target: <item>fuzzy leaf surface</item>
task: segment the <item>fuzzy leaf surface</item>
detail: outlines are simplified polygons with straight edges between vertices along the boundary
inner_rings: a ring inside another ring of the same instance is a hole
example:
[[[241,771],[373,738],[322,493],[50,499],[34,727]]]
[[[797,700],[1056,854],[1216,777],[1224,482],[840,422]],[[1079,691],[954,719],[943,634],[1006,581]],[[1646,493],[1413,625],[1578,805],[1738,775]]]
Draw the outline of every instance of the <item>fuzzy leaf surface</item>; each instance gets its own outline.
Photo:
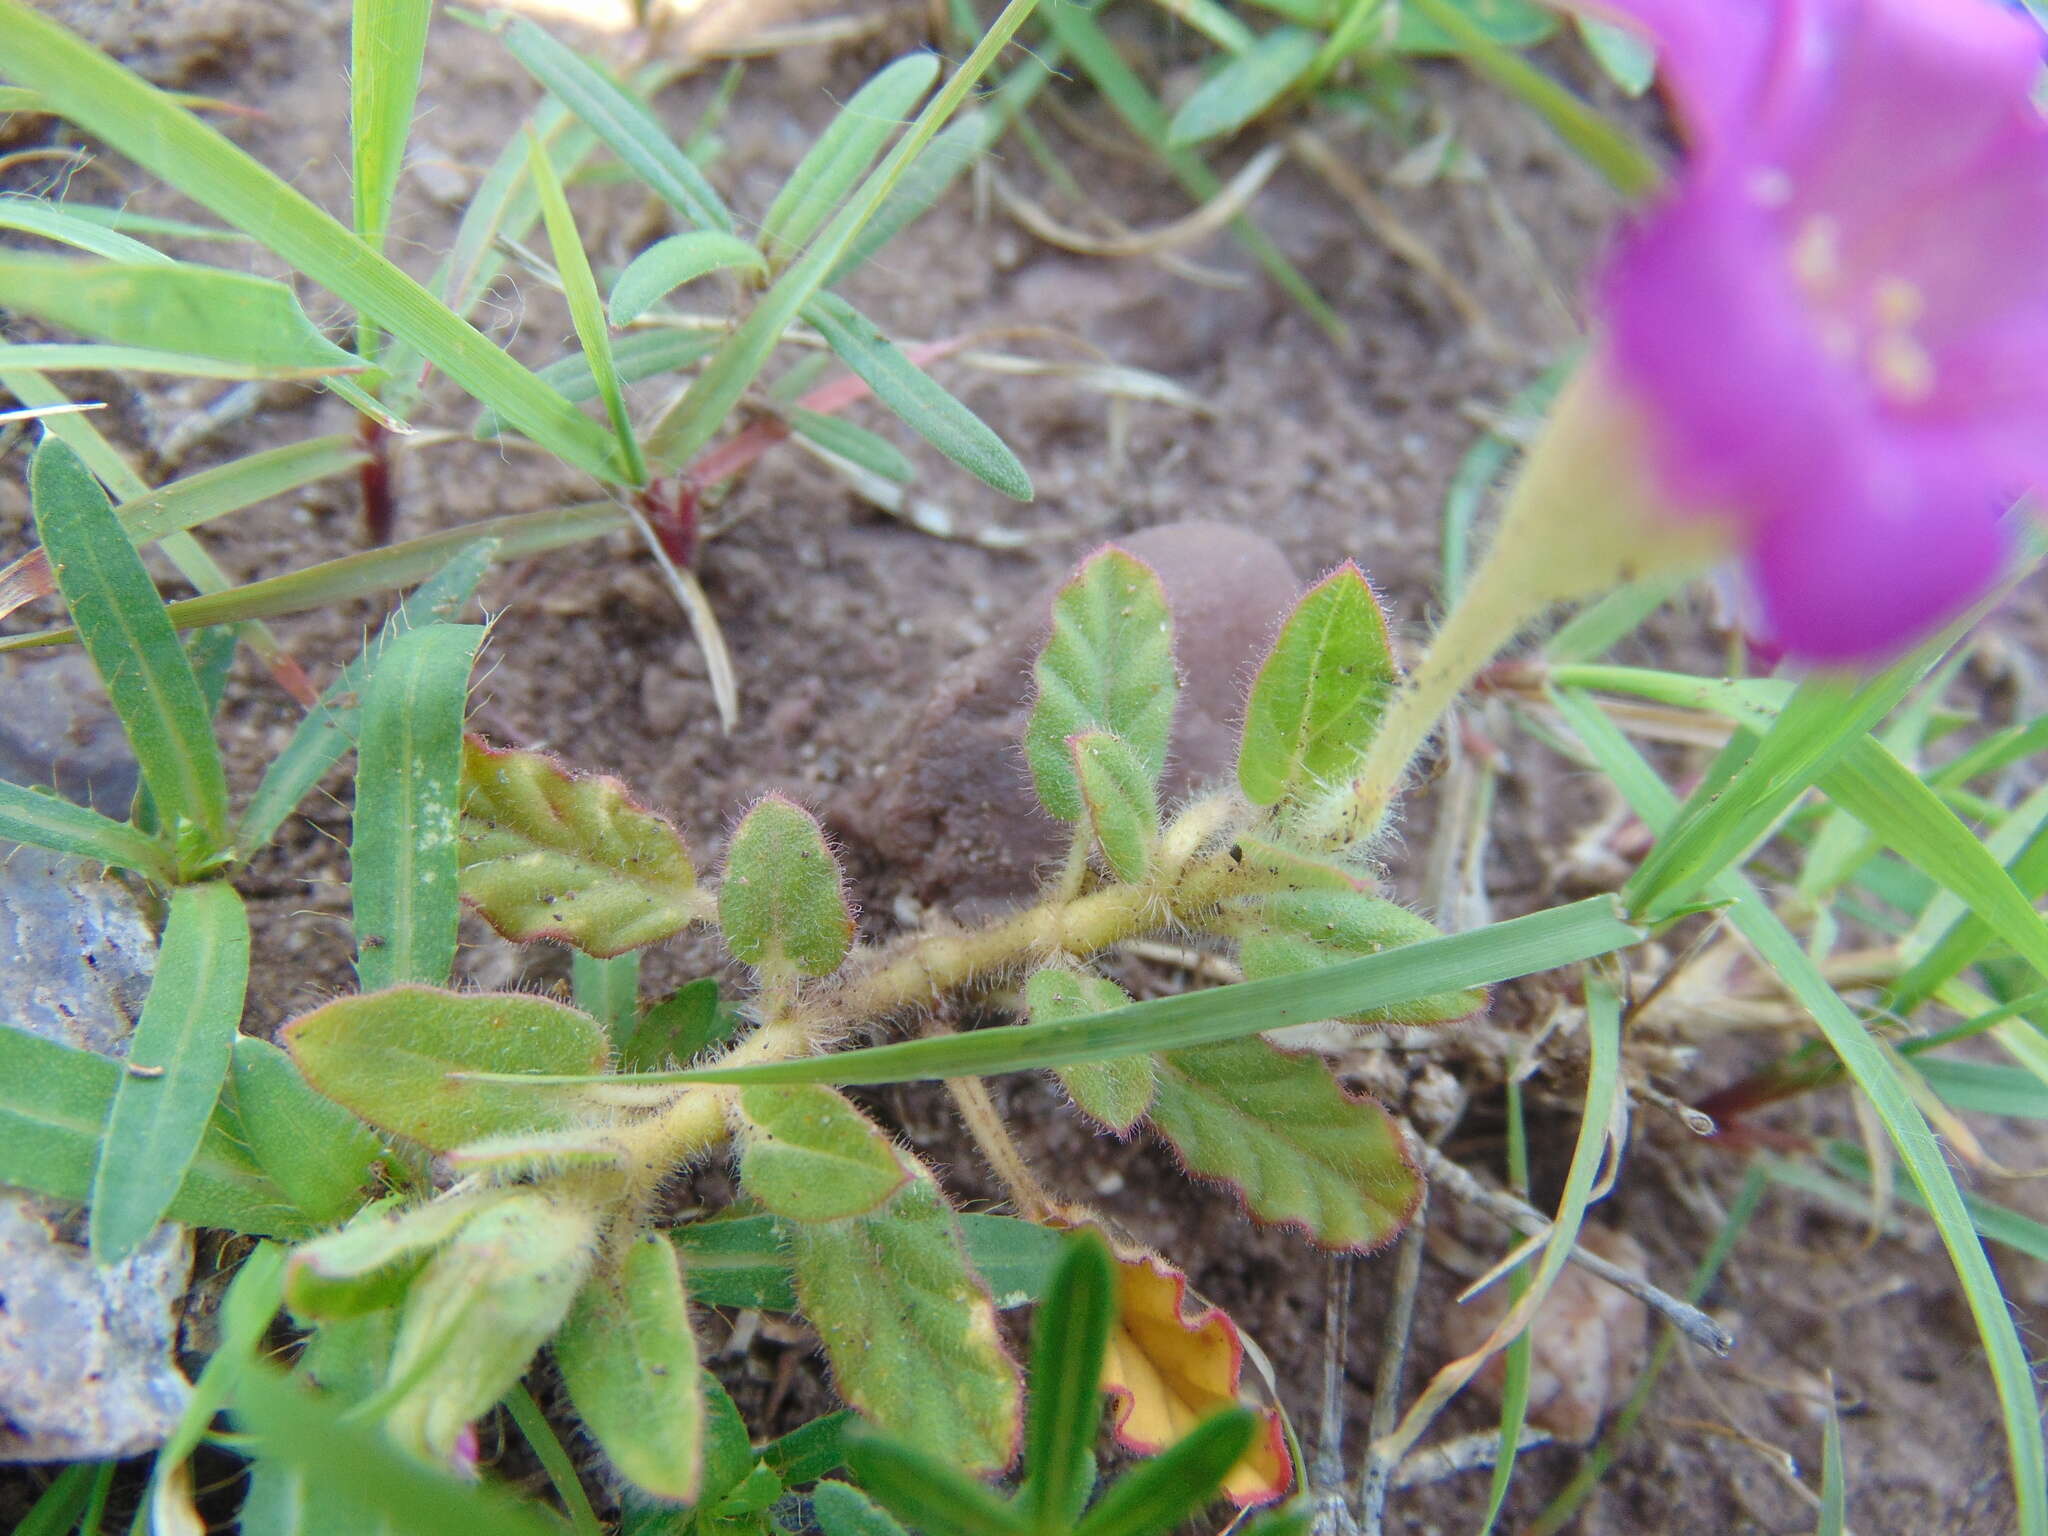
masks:
[[[1093,730],[1113,732],[1125,741],[1154,782],[1164,766],[1179,685],[1173,657],[1171,619],[1157,574],[1133,556],[1111,546],[1089,557],[1054,599],[1051,632],[1034,668],[1037,694],[1025,733],[1025,748],[1040,801],[1053,816],[1072,824],[1086,812],[1067,738]]]
[[[1243,935],[1239,955],[1248,979],[1260,980],[1297,974],[1441,936],[1427,920],[1383,898],[1360,891],[1315,890],[1290,892],[1268,899],[1260,907],[1264,923]],[[1485,988],[1469,988],[1422,997],[1389,1007],[1344,1016],[1347,1023],[1425,1025],[1463,1020],[1486,1008],[1488,994]]]
[[[618,1471],[646,1493],[686,1504],[697,1499],[702,1481],[704,1416],[697,1350],[676,1248],[658,1236],[647,1235],[630,1246],[615,1277],[595,1277],[578,1296],[555,1343],[555,1355],[579,1416]]]
[[[1202,84],[1176,112],[1168,128],[1168,144],[1181,149],[1238,130],[1270,107],[1300,79],[1320,52],[1324,39],[1316,33],[1303,28],[1281,27],[1266,33]]]
[[[792,801],[772,793],[756,803],[738,827],[729,849],[719,897],[720,924],[731,952],[742,962],[771,974],[827,975],[838,968],[852,944],[854,925],[837,863],[815,818]]]
[[[1303,596],[1282,628],[1252,687],[1237,767],[1241,788],[1254,805],[1274,805],[1349,775],[1370,744],[1399,677],[1383,613],[1358,567],[1348,562]]]
[[[498,1197],[495,1193],[440,1198],[408,1207],[391,1200],[362,1212],[348,1224],[292,1251],[284,1276],[284,1300],[299,1319],[330,1321],[359,1317],[394,1306],[426,1263],[462,1226]]]
[[[670,938],[688,924],[696,874],[681,836],[667,820],[637,804],[621,781],[609,776],[578,776],[544,753],[494,749],[472,736],[464,739],[460,886],[463,899],[502,936],[520,942],[551,938],[603,959]]]
[[[862,86],[817,137],[780,190],[761,221],[761,245],[785,261],[811,237],[850,192],[937,77],[941,63],[934,53],[919,51],[893,61]]]
[[[1189,1172],[1235,1185],[1250,1211],[1263,1222],[1300,1225],[1324,1247],[1352,1250],[1376,1248],[1401,1230],[1419,1201],[1423,1185],[1393,1122],[1378,1102],[1348,1094],[1318,1059],[1287,1055],[1254,1038],[1160,1054],[1152,1122],[1175,1148]]]
[[[1019,1424],[1019,1374],[1000,1341],[994,1305],[968,1260],[957,1222],[928,1172],[899,1151],[910,1183],[873,1214],[838,1222],[790,1225],[795,1286],[803,1313],[820,1335],[841,1397],[875,1422],[963,1468],[979,1471],[1005,1468],[1015,1455]]]
[[[231,1073],[232,1090],[239,1125],[258,1163],[312,1222],[324,1226],[343,1220],[359,1208],[383,1150],[379,1139],[341,1105],[314,1090],[285,1052],[267,1040],[241,1034],[234,1040]]]
[[[614,282],[608,302],[610,324],[622,327],[641,316],[674,289],[714,271],[738,268],[757,275],[766,271],[766,261],[753,245],[720,229],[701,229],[670,236],[638,253]]]
[[[1143,883],[1149,872],[1153,845],[1158,835],[1159,811],[1154,777],[1130,746],[1113,732],[1094,730],[1073,736],[1067,741],[1087,821],[1106,863],[1118,880],[1132,884]]]
[[[835,1090],[812,1085],[747,1089],[740,1094],[740,1110],[749,1127],[741,1163],[742,1186],[771,1213],[799,1222],[828,1221],[863,1215],[876,1209],[904,1186],[909,1176],[885,1133]]]
[[[566,1113],[561,1096],[521,1085],[452,1079],[450,1073],[593,1074],[602,1068],[607,1054],[603,1026],[575,1009],[526,993],[460,993],[422,986],[399,986],[384,991],[340,998],[290,1023],[280,1038],[312,1085],[377,1127],[441,1151],[487,1135],[557,1125]]]
[[[1120,1446],[1154,1457],[1183,1440],[1215,1412],[1242,1404],[1244,1347],[1238,1326],[1225,1312],[1190,1295],[1186,1276],[1153,1253],[1113,1253],[1116,1278],[1115,1314],[1103,1363],[1102,1385],[1113,1399],[1112,1425]],[[1268,1502],[1283,1493],[1291,1480],[1291,1464],[1278,1412],[1265,1406],[1256,1437],[1223,1478],[1223,1491],[1239,1506]]]
[[[1121,1136],[1127,1136],[1150,1107],[1156,1087],[1153,1057],[1143,1054],[1072,1064],[1053,1071],[1082,1112]],[[1053,1022],[1107,1011],[1129,1004],[1130,998],[1114,981],[1051,966],[1034,973],[1026,982],[1025,1001],[1032,1023]]]

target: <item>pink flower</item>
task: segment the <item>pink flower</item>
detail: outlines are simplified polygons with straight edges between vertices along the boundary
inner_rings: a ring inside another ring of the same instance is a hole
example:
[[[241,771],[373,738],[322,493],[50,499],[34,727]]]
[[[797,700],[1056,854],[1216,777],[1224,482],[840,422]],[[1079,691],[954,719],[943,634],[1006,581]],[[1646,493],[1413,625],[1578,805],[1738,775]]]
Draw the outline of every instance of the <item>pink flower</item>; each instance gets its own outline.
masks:
[[[2029,96],[2042,68],[2039,30],[1988,0],[1574,0],[1650,35],[1691,151],[1678,183],[1621,241],[1598,284],[1608,371],[1643,412],[1665,500],[1683,514],[1726,518],[1735,530],[1766,622],[1791,655],[1814,663],[1883,660],[1959,613],[1993,584],[2011,547],[2010,504],[2048,478],[2048,129]]]

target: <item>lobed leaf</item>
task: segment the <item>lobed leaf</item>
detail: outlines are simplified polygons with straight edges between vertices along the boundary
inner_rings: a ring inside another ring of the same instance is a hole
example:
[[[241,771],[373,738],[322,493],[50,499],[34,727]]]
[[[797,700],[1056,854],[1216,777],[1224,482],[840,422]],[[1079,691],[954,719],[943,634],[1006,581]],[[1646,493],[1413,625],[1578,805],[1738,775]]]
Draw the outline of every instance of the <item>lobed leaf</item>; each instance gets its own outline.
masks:
[[[521,943],[550,938],[605,959],[672,937],[692,920],[696,873],[681,837],[667,820],[637,804],[621,781],[608,776],[578,776],[544,753],[493,749],[472,735],[463,742],[463,794],[459,830],[461,895],[500,935]]]
[[[1301,1226],[1322,1247],[1353,1250],[1377,1248],[1401,1230],[1420,1201],[1423,1183],[1392,1119],[1376,1101],[1347,1094],[1318,1059],[1286,1055],[1260,1040],[1241,1040],[1160,1054],[1152,1123],[1176,1150],[1188,1172],[1234,1185],[1250,1211],[1262,1221]]]
[[[907,357],[868,318],[832,291],[819,291],[803,306],[802,315],[816,328],[839,358],[869,385],[876,398],[941,453],[996,490],[1019,501],[1030,501],[1034,494],[1028,473],[1001,437]]]
[[[1316,890],[1287,892],[1265,899],[1256,908],[1260,922],[1240,939],[1240,959],[1248,978],[1256,981],[1294,975],[1440,937],[1430,922],[1383,898],[1361,891]],[[1390,1007],[1344,1014],[1346,1023],[1427,1025],[1467,1019],[1487,1007],[1486,989],[1475,987],[1410,999]]]
[[[870,169],[885,145],[937,78],[940,65],[937,55],[922,50],[893,61],[863,85],[818,136],[783,185],[761,221],[761,247],[783,261],[803,246]]]
[[[155,587],[115,515],[108,498],[72,448],[51,435],[40,445],[31,464],[31,487],[36,523],[60,590],[133,749],[161,821],[176,839],[178,873],[187,876],[218,864],[226,852],[226,783],[205,700]]]
[[[1238,779],[1245,794],[1255,805],[1276,805],[1347,778],[1369,747],[1399,678],[1382,609],[1358,568],[1348,562],[1303,595],[1282,628],[1256,678],[1249,698],[1238,763]]]
[[[340,998],[285,1025],[280,1039],[313,1086],[379,1128],[442,1151],[486,1135],[558,1125],[569,1113],[561,1095],[522,1086],[450,1077],[465,1072],[532,1074],[595,1073],[607,1059],[603,1027],[583,1013],[541,997],[514,993],[457,993],[424,986],[404,985],[373,993]]]
[[[1140,1054],[1106,1060],[1077,1063],[1055,1070],[1055,1075],[1082,1111],[1120,1136],[1128,1136],[1151,1105],[1157,1085],[1152,1056]],[[1031,974],[1025,985],[1026,1008],[1033,1023],[1048,1023],[1108,1012],[1132,1001],[1114,981],[1050,966]]]
[[[554,1344],[555,1356],[576,1412],[618,1472],[645,1493],[685,1504],[697,1499],[704,1478],[704,1406],[696,1345],[676,1248],[651,1233],[635,1241],[626,1251],[615,1277],[598,1276],[580,1291]]]
[[[879,1425],[972,1472],[1007,1467],[1017,1451],[1019,1388],[1016,1369],[1003,1347],[990,1298],[971,1268],[956,1221],[929,1173],[905,1153],[897,1152],[910,1182],[876,1212],[844,1221],[792,1224],[790,1238],[795,1288],[804,1315],[819,1334],[841,1396]]]
[[[1159,834],[1159,811],[1154,776],[1125,741],[1112,732],[1098,730],[1079,733],[1067,739],[1076,781],[1090,831],[1113,876],[1128,884],[1141,884],[1149,876],[1153,849]]]
[[[1023,740],[1039,798],[1049,812],[1063,821],[1077,822],[1086,810],[1067,739],[1090,730],[1110,731],[1123,738],[1153,780],[1163,769],[1179,685],[1174,663],[1170,614],[1157,575],[1140,561],[1112,545],[1089,557],[1054,599],[1051,630],[1034,668],[1037,694]]]
[[[103,1266],[119,1262],[144,1242],[173,1205],[202,1143],[226,1078],[244,1004],[250,960],[247,912],[231,886],[216,882],[174,890],[154,976],[107,1114],[91,1191],[90,1244],[95,1261]]]
[[[737,269],[759,276],[767,271],[767,262],[758,249],[746,241],[719,229],[687,231],[661,240],[636,255],[614,282],[607,305],[611,325],[621,327],[639,318],[674,289],[715,271]]]
[[[854,925],[838,866],[814,817],[790,800],[773,793],[756,802],[736,831],[727,852],[725,873],[719,894],[719,922],[733,956],[769,975],[825,976],[838,968],[852,944]]]
[[[901,1190],[910,1177],[887,1135],[830,1087],[801,1086],[748,1088],[739,1095],[740,1112],[746,1125],[740,1172],[743,1188],[770,1213],[797,1222],[831,1221],[868,1214]]]
[[[470,672],[485,632],[482,626],[433,624],[398,635],[386,645],[364,691],[350,850],[350,890],[358,982],[367,991],[402,983],[446,984],[453,966],[459,920],[457,819],[462,775],[462,726]]]

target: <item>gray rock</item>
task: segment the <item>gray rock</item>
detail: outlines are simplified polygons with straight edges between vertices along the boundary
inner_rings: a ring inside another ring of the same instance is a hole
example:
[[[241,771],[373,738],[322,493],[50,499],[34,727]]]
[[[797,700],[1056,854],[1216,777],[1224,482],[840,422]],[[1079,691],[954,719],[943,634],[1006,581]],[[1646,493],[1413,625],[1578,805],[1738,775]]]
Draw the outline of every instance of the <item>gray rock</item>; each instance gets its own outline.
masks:
[[[955,916],[970,917],[1029,896],[1041,867],[1061,854],[1066,833],[1036,803],[1020,744],[1032,697],[1031,667],[1049,626],[1054,587],[1018,611],[1003,631],[941,676],[928,703],[899,739],[879,783],[866,803],[835,807],[836,818],[877,852],[919,900],[945,903]],[[1233,774],[1238,730],[1250,681],[1278,625],[1299,594],[1299,582],[1280,549],[1264,537],[1230,525],[1189,521],[1157,527],[1114,541],[1158,572],[1173,612],[1176,656],[1183,682],[1163,791],[1168,802]]]
[[[172,1361],[179,1307],[191,1273],[191,1243],[184,1229],[166,1224],[121,1265],[98,1269],[87,1251],[82,1211],[32,1194],[0,1191],[0,1461],[50,1461],[133,1456],[159,1445],[181,1415],[190,1389]],[[0,1021],[73,1047],[124,1057],[156,963],[156,940],[130,889],[82,861],[0,841]],[[90,678],[65,665],[9,669],[7,719],[0,727],[0,772],[20,782],[51,784],[123,816],[135,782],[135,767]]]

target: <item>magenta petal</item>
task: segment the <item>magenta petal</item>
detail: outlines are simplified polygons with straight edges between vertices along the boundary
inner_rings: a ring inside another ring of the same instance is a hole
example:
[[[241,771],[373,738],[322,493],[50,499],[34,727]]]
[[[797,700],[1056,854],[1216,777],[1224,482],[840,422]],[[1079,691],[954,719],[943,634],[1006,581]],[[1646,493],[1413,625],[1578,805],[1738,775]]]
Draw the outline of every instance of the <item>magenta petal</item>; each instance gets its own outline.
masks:
[[[2010,552],[2010,535],[1994,501],[1983,501],[1958,512],[1949,487],[1938,484],[1894,485],[1887,487],[1888,506],[1876,517],[1871,507],[1826,493],[1785,511],[1758,534],[1750,552],[1749,569],[1771,636],[1795,659],[1820,665],[1885,662],[1964,610],[1995,582]]]

